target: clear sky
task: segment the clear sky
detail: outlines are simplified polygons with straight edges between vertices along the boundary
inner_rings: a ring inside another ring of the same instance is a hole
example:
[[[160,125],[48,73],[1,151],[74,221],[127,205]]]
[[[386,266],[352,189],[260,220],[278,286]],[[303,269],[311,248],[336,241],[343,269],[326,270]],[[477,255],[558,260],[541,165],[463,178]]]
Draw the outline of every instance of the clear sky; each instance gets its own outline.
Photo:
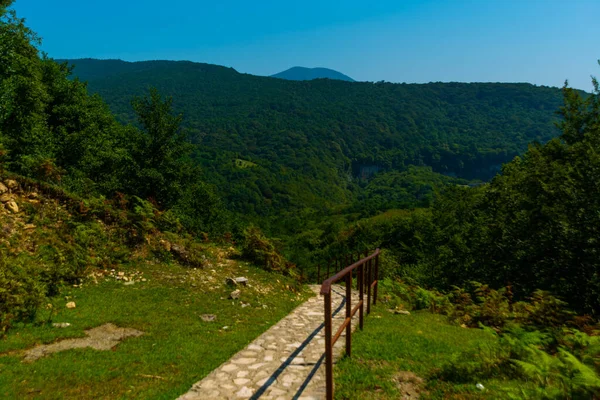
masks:
[[[230,66],[239,71],[259,75],[271,75],[293,66],[326,67],[338,70],[358,80],[370,81],[411,82],[459,81],[464,82],[526,82],[560,87],[566,78],[573,87],[591,91],[590,75],[600,76],[597,61],[600,57],[600,0],[315,0],[293,1],[251,0],[118,0],[16,0],[14,8],[43,39],[42,50],[54,58],[116,58],[132,61],[154,59],[187,60]]]

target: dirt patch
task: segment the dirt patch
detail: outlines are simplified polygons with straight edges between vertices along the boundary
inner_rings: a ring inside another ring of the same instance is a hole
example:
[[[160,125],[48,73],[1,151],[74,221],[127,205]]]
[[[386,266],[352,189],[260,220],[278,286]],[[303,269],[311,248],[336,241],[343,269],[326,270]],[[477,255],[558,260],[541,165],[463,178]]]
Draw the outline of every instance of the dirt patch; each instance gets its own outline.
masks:
[[[70,349],[90,347],[97,350],[109,350],[116,346],[120,341],[128,337],[137,337],[143,334],[143,332],[130,328],[120,328],[113,324],[109,323],[92,329],[86,330],[87,337],[83,338],[69,339],[46,345],[41,345],[29,350],[25,352],[24,362],[32,362],[46,355]]]
[[[394,376],[394,380],[400,392],[400,396],[399,399],[406,400],[414,400],[418,399],[423,392],[423,388],[424,380],[412,372],[408,371],[400,371]]]

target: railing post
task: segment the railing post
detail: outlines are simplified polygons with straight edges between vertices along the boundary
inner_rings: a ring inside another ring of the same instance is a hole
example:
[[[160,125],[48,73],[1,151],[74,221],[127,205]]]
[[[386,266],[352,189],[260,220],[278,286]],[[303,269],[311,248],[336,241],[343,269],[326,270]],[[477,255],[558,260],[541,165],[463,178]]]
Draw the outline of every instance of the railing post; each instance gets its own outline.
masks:
[[[373,305],[377,305],[378,282],[379,270],[379,254],[377,254],[377,256],[375,258],[375,274],[374,279],[377,283],[375,284],[374,291]]]
[[[349,323],[346,327],[346,356],[351,357],[351,339],[352,331],[351,327],[352,323],[352,303],[351,299],[352,291],[352,271],[346,275],[346,319],[349,319]]]
[[[358,270],[358,278],[357,278],[359,290],[359,300],[361,303],[361,305],[359,309],[359,326],[361,330],[363,330],[364,322],[364,264],[361,264]]]
[[[371,294],[372,274],[372,264],[370,259],[367,263],[368,264],[367,271],[367,280],[366,278],[367,284],[367,314],[370,314],[371,304]]]
[[[326,400],[333,400],[333,360],[332,337],[332,315],[331,310],[332,306],[331,301],[331,291],[330,291],[324,295],[325,327],[325,348],[326,358],[325,362],[326,376]]]

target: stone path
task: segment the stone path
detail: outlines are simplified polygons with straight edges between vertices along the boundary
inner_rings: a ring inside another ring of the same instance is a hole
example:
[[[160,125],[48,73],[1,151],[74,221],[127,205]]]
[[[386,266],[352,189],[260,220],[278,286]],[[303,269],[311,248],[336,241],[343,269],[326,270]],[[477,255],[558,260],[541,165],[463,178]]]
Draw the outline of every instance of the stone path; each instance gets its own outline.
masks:
[[[325,398],[325,369],[323,311],[323,298],[318,295],[320,286],[311,286],[317,295],[308,300],[234,356],[192,387],[187,393],[179,397],[179,400],[221,399],[304,400]],[[334,313],[332,328],[334,333],[343,321],[345,313],[345,289],[335,285],[332,289],[332,309]],[[336,360],[342,355],[345,342],[345,332],[337,342],[334,350]],[[352,322],[353,330],[358,323],[358,311]],[[353,306],[359,294],[353,291]]]

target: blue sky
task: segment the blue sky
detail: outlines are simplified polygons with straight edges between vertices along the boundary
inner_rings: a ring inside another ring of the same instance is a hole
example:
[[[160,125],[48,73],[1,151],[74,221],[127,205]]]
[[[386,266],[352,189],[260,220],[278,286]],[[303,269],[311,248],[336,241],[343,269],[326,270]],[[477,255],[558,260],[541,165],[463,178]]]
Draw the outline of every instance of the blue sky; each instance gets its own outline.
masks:
[[[464,82],[526,82],[560,87],[566,78],[573,87],[591,91],[590,75],[600,76],[597,60],[600,56],[600,0],[385,0],[305,1],[179,0],[162,1],[150,0],[90,1],[72,0],[16,0],[14,8],[43,39],[42,50],[55,58],[118,58],[130,61],[153,59],[189,60],[230,66],[239,71],[259,75],[271,75],[293,66],[326,67],[338,70],[358,80],[401,82],[459,81]]]

